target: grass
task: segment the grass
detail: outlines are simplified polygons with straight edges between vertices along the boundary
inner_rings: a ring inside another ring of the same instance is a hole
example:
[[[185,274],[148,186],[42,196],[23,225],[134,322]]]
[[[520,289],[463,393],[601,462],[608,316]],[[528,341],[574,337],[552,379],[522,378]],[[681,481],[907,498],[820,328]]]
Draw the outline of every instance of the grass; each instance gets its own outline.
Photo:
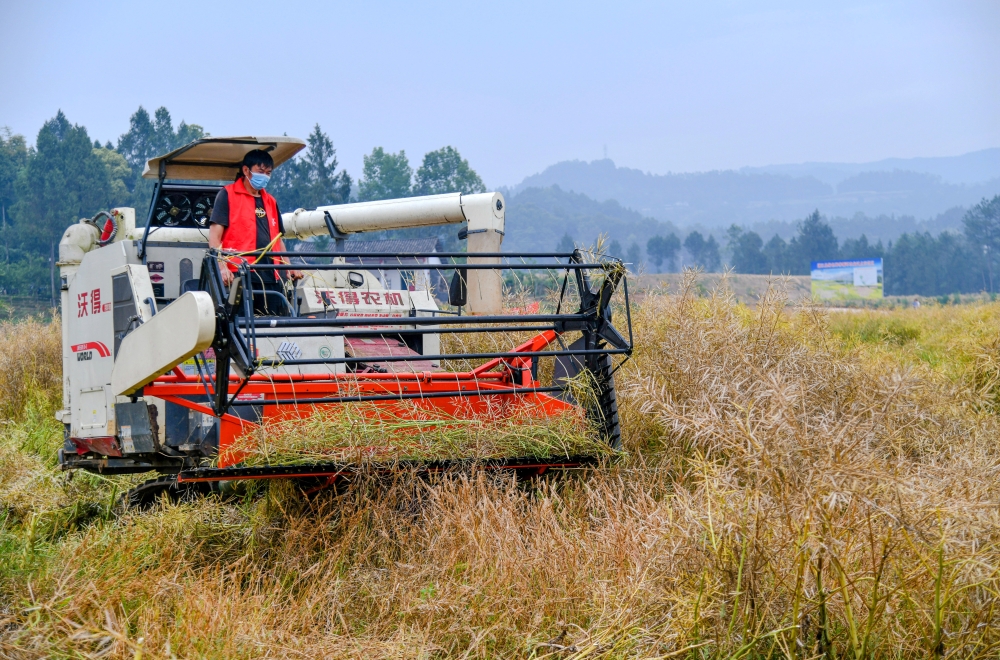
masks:
[[[0,449],[0,655],[15,657],[201,657],[840,658],[995,657],[1000,650],[1000,501],[996,371],[1000,305],[830,314],[815,306],[788,308],[780,291],[766,291],[753,309],[736,303],[724,287],[699,298],[691,280],[669,294],[648,294],[634,310],[637,352],[617,377],[627,456],[583,475],[524,483],[474,470],[423,481],[405,472],[360,477],[349,489],[304,498],[292,485],[276,481],[239,500],[165,504],[145,513],[121,512],[113,504],[128,480],[78,475],[69,480],[53,468],[61,438],[50,411],[58,402],[58,353],[3,372],[5,396],[27,403],[6,407]],[[26,355],[58,335],[57,327],[0,325],[4,339]]]
[[[836,338],[870,362],[878,362],[885,359],[912,369],[930,370],[942,386],[955,388],[965,396],[971,395],[965,403],[995,411],[1000,401],[1000,317],[997,304],[979,304],[947,307],[941,306],[902,309],[886,312],[876,310],[833,315],[829,329]]]

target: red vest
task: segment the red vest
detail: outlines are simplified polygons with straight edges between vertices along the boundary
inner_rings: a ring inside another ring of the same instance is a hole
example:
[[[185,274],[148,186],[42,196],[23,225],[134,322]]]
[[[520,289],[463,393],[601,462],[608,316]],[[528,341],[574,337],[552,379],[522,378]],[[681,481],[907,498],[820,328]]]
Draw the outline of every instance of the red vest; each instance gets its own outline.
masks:
[[[257,231],[256,206],[255,197],[248,192],[242,178],[224,188],[227,192],[229,205],[229,223],[223,232],[221,248],[238,252],[249,252],[257,249],[256,243]],[[277,204],[274,198],[265,191],[260,190],[269,227],[269,234],[271,241],[280,233]],[[230,257],[229,269],[235,272],[237,268],[234,262],[238,260],[243,261],[243,257]],[[280,249],[280,245],[276,245],[273,249]],[[274,262],[279,263],[279,259],[275,258]]]

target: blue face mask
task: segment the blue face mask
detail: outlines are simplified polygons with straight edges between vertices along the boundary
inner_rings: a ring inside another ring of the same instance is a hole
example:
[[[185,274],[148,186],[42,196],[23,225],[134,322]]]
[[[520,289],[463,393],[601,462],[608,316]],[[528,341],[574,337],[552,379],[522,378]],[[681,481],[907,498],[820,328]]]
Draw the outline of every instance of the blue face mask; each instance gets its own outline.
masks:
[[[265,189],[270,179],[270,175],[259,173],[251,172],[250,181],[251,186],[258,190]]]

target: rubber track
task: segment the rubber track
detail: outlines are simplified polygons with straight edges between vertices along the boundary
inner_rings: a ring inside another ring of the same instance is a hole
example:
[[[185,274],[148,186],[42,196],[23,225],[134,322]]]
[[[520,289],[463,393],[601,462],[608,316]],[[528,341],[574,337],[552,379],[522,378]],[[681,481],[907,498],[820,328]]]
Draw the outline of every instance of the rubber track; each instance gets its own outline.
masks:
[[[144,509],[156,503],[162,495],[166,495],[170,500],[175,501],[207,494],[211,491],[211,487],[207,485],[179,483],[176,473],[148,480],[126,492],[122,498],[121,503],[124,508],[135,508]]]

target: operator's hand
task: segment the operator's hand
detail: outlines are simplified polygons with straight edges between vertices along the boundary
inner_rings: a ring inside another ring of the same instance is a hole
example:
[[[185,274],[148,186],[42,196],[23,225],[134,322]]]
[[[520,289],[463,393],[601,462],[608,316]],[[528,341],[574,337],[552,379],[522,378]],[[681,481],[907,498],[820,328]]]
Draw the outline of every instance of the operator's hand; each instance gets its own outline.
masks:
[[[294,280],[302,280],[304,277],[304,273],[299,270],[289,270],[288,275],[289,279]]]
[[[223,265],[221,272],[224,285],[228,287],[232,284],[235,278],[235,275],[227,266]]]

